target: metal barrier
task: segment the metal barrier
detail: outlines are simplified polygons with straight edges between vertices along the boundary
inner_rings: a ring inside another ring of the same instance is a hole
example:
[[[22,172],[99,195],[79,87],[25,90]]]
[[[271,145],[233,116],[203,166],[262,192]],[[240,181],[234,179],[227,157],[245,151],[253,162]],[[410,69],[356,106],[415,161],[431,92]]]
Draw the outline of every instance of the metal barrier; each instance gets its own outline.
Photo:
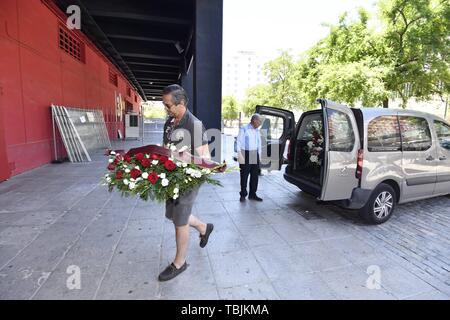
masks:
[[[58,157],[56,139],[56,126],[58,127],[61,137],[69,158],[70,162],[78,162],[91,161],[90,152],[103,148],[111,148],[111,144],[106,127],[102,110],[90,109],[73,108],[51,105],[52,116],[53,132],[55,159]]]

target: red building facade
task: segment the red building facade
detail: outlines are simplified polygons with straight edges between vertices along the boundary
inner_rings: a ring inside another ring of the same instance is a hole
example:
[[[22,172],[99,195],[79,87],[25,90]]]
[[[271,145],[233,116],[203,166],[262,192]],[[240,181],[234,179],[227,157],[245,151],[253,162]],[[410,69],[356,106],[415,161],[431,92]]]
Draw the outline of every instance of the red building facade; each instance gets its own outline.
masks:
[[[84,108],[99,109],[103,111],[111,139],[115,139],[117,135],[115,131],[118,127],[123,131],[123,121],[116,123],[116,94],[121,94],[128,109],[139,110],[141,99],[127,80],[87,37],[78,30],[73,31],[66,28],[64,14],[54,7],[41,0],[0,0],[0,181],[50,162],[53,158],[53,138],[50,104]]]

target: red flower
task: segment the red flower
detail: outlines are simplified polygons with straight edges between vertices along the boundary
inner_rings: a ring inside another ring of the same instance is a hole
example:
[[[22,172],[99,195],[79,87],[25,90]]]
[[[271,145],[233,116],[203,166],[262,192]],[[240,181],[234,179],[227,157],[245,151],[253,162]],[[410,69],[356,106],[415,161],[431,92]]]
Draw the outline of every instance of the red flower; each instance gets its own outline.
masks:
[[[107,168],[107,169],[111,171],[115,170],[116,165],[114,163],[110,163]]]
[[[145,158],[140,161],[142,166],[145,168],[149,167],[150,165],[151,164],[149,159],[147,158]]]
[[[168,160],[169,159],[165,156],[161,156],[159,159],[159,161],[163,164],[165,164]]]
[[[158,180],[158,176],[155,172],[151,172],[148,177],[148,179],[150,182],[150,183],[154,185],[157,181]]]
[[[164,163],[164,167],[169,171],[172,171],[176,169],[176,166],[174,162],[170,160],[168,160]]]
[[[138,153],[135,155],[135,159],[139,161],[140,161],[144,159],[144,154],[142,153]]]
[[[159,156],[155,154],[151,154],[150,157],[152,160],[159,160]]]
[[[121,171],[117,171],[116,174],[116,179],[122,179],[123,177],[123,172]]]
[[[141,175],[141,171],[135,168],[136,169],[132,169],[130,173],[131,178],[136,179]]]
[[[125,155],[124,157],[124,161],[127,162],[131,162],[132,160],[132,159],[129,155]]]

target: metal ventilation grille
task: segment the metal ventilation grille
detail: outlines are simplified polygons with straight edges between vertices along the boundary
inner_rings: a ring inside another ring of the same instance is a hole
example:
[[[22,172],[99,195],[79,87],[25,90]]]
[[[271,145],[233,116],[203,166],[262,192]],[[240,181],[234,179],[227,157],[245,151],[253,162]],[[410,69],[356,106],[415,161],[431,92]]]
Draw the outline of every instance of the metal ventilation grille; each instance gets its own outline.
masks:
[[[84,63],[85,61],[85,57],[84,50],[85,52],[84,44],[69,32],[64,26],[60,25],[59,28],[59,47],[64,51],[77,60]]]
[[[118,84],[118,77],[117,73],[115,73],[110,67],[109,72],[109,79],[110,83],[114,84],[117,88]]]

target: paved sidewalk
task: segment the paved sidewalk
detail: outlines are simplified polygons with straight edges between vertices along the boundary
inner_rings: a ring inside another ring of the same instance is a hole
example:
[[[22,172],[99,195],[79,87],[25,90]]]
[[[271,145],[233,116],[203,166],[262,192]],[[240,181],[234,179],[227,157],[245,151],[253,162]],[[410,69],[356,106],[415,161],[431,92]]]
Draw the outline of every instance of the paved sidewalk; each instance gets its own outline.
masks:
[[[198,235],[192,230],[187,271],[170,282],[158,283],[157,276],[171,261],[175,252],[174,227],[164,217],[163,206],[109,193],[99,182],[107,163],[105,155],[96,154],[91,163],[48,165],[15,177],[0,185],[0,299],[450,299],[450,197],[443,197],[399,206],[395,215],[389,222],[379,226],[366,226],[354,213],[329,205],[317,205],[314,199],[283,180],[281,172],[274,172],[261,177],[259,193],[265,200],[261,203],[250,202],[240,203],[238,195],[238,172],[218,176],[225,187],[203,186],[194,210],[197,216],[216,225],[207,248],[200,249]],[[73,270],[73,266],[81,269],[81,289],[69,289]],[[140,143],[126,142],[126,148]]]

